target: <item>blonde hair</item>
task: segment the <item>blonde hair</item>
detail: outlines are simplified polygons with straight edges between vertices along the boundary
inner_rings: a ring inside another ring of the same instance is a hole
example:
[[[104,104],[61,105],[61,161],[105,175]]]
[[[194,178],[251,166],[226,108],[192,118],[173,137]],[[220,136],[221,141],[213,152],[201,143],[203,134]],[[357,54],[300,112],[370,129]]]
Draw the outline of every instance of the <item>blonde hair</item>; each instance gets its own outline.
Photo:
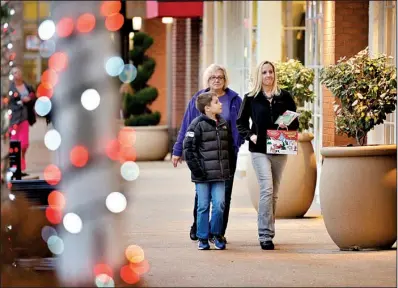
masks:
[[[203,74],[202,83],[203,81],[203,87],[205,88],[209,88],[209,82],[210,78],[216,71],[220,70],[223,72],[224,76],[224,81],[223,90],[225,90],[227,88],[229,83],[226,68],[221,65],[215,64],[211,64],[210,66],[206,68]]]
[[[248,94],[249,97],[255,97],[262,89],[262,68],[265,64],[269,64],[272,68],[274,73],[274,81],[271,93],[273,94],[271,95],[278,95],[280,94],[280,90],[278,86],[277,75],[275,70],[275,66],[272,62],[264,60],[258,65],[254,74],[253,81],[252,89],[251,90]]]

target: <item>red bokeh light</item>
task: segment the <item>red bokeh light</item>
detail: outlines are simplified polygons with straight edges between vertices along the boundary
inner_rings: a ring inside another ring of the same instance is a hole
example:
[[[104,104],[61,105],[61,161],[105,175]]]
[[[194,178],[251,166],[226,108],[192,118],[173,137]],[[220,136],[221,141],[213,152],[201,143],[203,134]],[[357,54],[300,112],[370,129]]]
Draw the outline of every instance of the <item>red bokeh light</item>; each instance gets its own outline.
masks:
[[[140,275],[142,275],[148,272],[150,268],[149,263],[147,260],[144,260],[139,263],[130,263],[129,265],[131,270],[137,274]]]
[[[136,245],[131,245],[127,247],[125,251],[125,256],[130,263],[139,263],[143,261],[145,257],[144,252],[142,248]]]
[[[103,1],[103,3],[101,5],[100,12],[102,16],[106,17],[112,14],[117,13],[121,10],[121,2],[119,1]]]
[[[106,28],[110,31],[116,31],[120,29],[123,26],[124,22],[124,18],[122,14],[118,13],[115,13],[110,15],[106,18],[105,23]]]
[[[47,183],[54,186],[55,185],[57,185],[61,180],[61,172],[59,168],[55,165],[53,164],[51,164],[47,166],[44,171],[44,178]]]
[[[64,17],[57,23],[56,27],[56,31],[59,37],[64,38],[69,36],[72,34],[74,27],[73,19],[72,18]]]
[[[44,83],[40,83],[37,89],[37,97],[47,96],[47,97],[51,98],[53,95],[53,88],[51,84],[46,82],[42,82]]]
[[[64,195],[60,192],[56,190],[55,190],[51,192],[48,197],[48,203],[50,207],[56,210],[60,210],[64,209],[66,201]]]
[[[77,22],[76,29],[81,33],[87,33],[93,30],[95,26],[96,22],[94,15],[88,13],[84,13],[86,14],[82,14],[77,20]]]
[[[112,160],[115,161],[119,160],[120,156],[120,144],[118,140],[114,139],[115,140],[110,140],[107,144],[105,148],[106,155]]]
[[[13,153],[13,149],[11,148],[9,148],[9,153]]]
[[[68,58],[66,54],[67,53],[60,52],[56,52],[49,58],[48,63],[49,68],[50,68],[56,71],[56,72],[60,72],[66,69],[68,62]]]
[[[136,134],[135,130],[128,128],[123,128],[119,131],[118,136],[118,140],[121,146],[125,147],[126,146],[134,146],[136,139]]]
[[[123,163],[127,161],[133,161],[135,162],[137,157],[136,150],[134,147],[130,146],[123,146],[121,147],[120,148],[120,155],[119,160],[122,164]]]
[[[56,70],[50,69],[46,69],[48,70],[44,71],[41,77],[41,81],[42,83],[46,83],[52,86],[53,87],[57,84],[58,80],[58,74],[54,71]]]
[[[123,281],[128,284],[134,284],[140,281],[140,275],[136,273],[131,269],[129,265],[125,265],[121,268],[120,272],[120,276]]]
[[[15,154],[16,153],[20,152],[19,151],[19,150],[16,146],[14,149]]]
[[[62,219],[62,211],[58,209],[54,209],[50,207],[47,207],[46,210],[46,217],[50,223],[54,224],[58,224],[61,223]]]
[[[109,265],[105,264],[96,264],[94,268],[94,272],[95,276],[100,276],[98,275],[104,274],[108,275],[108,276],[113,278],[113,273],[112,269]]]
[[[83,146],[76,146],[71,150],[70,155],[70,160],[73,165],[77,167],[83,167],[87,164],[89,156],[88,149]]]

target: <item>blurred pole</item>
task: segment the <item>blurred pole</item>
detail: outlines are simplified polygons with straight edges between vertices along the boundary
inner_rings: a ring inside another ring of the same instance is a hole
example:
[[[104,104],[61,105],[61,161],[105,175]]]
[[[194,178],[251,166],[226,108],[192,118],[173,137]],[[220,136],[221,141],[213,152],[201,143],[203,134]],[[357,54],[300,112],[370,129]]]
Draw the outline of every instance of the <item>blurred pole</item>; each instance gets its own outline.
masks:
[[[72,35],[66,38],[59,38],[55,36],[56,42],[56,51],[66,53],[68,60],[66,69],[59,73],[59,81],[54,92],[52,100],[57,108],[54,116],[58,124],[56,128],[62,137],[62,142],[58,151],[57,164],[62,173],[62,180],[58,186],[59,190],[65,194],[66,204],[63,215],[70,212],[77,214],[82,220],[82,230],[76,234],[69,233],[62,224],[59,235],[64,244],[64,250],[60,257],[57,269],[58,276],[62,286],[77,286],[88,284],[95,285],[95,276],[93,272],[95,264],[104,263],[117,270],[125,261],[124,250],[126,246],[122,242],[123,212],[119,214],[114,214],[107,210],[105,203],[107,195],[113,191],[122,192],[120,187],[122,182],[119,169],[120,164],[113,162],[106,157],[105,146],[110,139],[116,139],[116,119],[118,112],[120,98],[114,80],[106,74],[104,66],[105,60],[112,56],[119,56],[119,48],[115,43],[119,43],[118,32],[112,42],[110,32],[105,29],[105,19],[99,15],[101,1],[93,1],[74,2],[66,1],[53,1],[52,18],[56,24],[63,17],[71,17],[75,24],[75,29]],[[82,169],[71,165],[70,152],[76,145],[83,146],[89,151],[89,161]],[[81,103],[81,94],[88,89],[95,89],[100,94],[100,104],[95,110],[91,111],[84,109]],[[94,15],[96,19],[95,27],[91,32],[85,33],[76,32],[76,24],[78,17],[85,13],[89,13]]]
[[[173,94],[173,65],[172,61],[173,57],[172,52],[173,54],[172,47],[172,27],[173,23],[166,23],[166,55],[167,79],[167,113],[168,121],[167,126],[168,124],[169,144],[169,152],[172,152],[173,138],[173,129],[172,125],[173,121],[173,115],[172,111],[173,99],[172,100]]]

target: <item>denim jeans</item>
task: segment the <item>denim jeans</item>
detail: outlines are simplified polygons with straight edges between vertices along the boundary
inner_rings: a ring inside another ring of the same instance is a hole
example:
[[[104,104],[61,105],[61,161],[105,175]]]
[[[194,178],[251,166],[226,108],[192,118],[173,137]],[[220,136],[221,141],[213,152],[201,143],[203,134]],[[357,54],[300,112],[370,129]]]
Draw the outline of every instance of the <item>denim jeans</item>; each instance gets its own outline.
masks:
[[[251,153],[252,157],[252,162],[260,188],[260,195],[258,211],[258,227],[259,241],[261,242],[271,240],[275,237],[275,220],[276,204],[278,196],[278,190],[283,170],[286,164],[287,159],[287,155],[269,155],[261,153]]]
[[[223,219],[223,215],[225,204],[225,182],[208,182],[206,183],[196,183],[196,192],[198,196],[197,223],[197,230],[196,234],[199,239],[209,239],[209,232],[213,235],[221,235],[222,229]],[[212,206],[212,213],[210,221],[210,231],[209,230],[210,202]]]
[[[223,236],[225,235],[228,223],[232,194],[234,178],[234,176],[236,168],[237,157],[233,157],[235,158],[232,161],[231,177],[229,180],[225,181],[225,207],[223,215],[223,225],[221,235]],[[193,213],[194,219],[193,225],[191,226],[195,228],[197,225],[197,217],[198,197],[196,192],[195,196]]]

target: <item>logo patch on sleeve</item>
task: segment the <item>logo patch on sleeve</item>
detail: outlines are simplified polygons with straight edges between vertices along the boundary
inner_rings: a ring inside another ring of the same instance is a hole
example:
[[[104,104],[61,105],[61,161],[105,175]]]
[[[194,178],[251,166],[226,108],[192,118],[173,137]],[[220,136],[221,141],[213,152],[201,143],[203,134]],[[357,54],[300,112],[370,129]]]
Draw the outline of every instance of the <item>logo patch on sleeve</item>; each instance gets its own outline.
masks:
[[[189,132],[186,133],[186,137],[194,137],[194,132],[189,131]]]

